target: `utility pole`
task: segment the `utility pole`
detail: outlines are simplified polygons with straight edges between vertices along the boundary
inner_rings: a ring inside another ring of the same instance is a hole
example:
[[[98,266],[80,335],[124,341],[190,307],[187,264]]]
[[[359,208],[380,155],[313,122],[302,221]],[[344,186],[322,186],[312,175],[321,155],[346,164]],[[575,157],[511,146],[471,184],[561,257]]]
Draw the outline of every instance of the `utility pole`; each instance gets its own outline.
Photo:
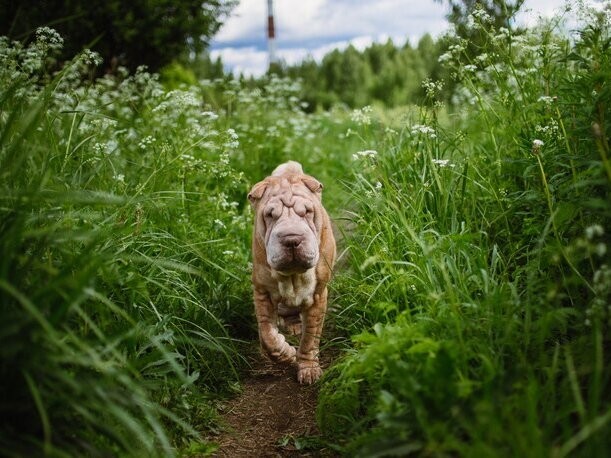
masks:
[[[273,0],[267,0],[268,10],[268,40],[269,62],[270,69],[276,62],[275,35],[274,16],[273,11]]]

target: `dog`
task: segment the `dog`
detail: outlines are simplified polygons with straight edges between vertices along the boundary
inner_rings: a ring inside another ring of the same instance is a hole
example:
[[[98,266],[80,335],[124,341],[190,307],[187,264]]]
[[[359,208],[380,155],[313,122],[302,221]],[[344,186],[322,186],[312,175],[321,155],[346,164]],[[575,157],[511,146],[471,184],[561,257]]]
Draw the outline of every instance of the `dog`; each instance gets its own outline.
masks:
[[[323,186],[317,179],[303,173],[302,165],[292,160],[278,166],[271,175],[253,186],[248,195],[255,214],[252,242],[253,264],[252,280],[256,315],[261,347],[273,361],[297,365],[297,381],[302,384],[310,384],[318,380],[322,374],[318,356],[320,339],[327,306],[328,287],[336,255],[336,247],[330,219],[321,202]],[[279,321],[285,332],[301,335],[298,349],[290,345],[278,328]]]

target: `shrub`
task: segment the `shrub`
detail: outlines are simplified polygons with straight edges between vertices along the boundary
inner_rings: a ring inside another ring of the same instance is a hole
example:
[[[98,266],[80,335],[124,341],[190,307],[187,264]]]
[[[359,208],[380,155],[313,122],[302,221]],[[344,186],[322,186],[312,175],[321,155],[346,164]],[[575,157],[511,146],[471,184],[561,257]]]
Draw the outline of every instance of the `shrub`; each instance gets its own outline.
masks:
[[[202,109],[203,101],[196,88],[166,92],[146,70],[87,82],[83,77],[97,57],[86,51],[54,76],[45,71],[58,37],[51,31],[39,31],[39,40],[28,47],[2,40],[0,115],[1,234],[0,241],[1,353],[2,422],[0,443],[3,451],[21,454],[85,454],[172,455],[182,440],[200,440],[196,428],[209,427],[214,415],[210,400],[236,380],[240,363],[235,317],[249,315],[248,262],[248,217],[239,202],[246,186],[244,177],[228,164],[234,134],[223,127],[217,114]]]
[[[407,127],[389,133],[374,122],[362,134],[368,150],[355,154],[353,231],[346,234],[351,257],[350,270],[342,278],[342,287],[351,292],[340,297],[335,320],[338,328],[351,335],[355,349],[343,357],[324,378],[318,410],[320,425],[353,456],[437,455],[486,456],[567,456],[603,456],[609,445],[609,358],[605,350],[609,343],[609,239],[610,213],[609,134],[609,19],[605,12],[591,14],[573,41],[557,32],[558,22],[544,23],[520,35],[473,19],[487,41],[479,56],[465,66],[451,66],[468,57],[460,40],[442,57],[458,82],[455,104],[450,111],[433,102],[441,86],[429,81],[424,84],[431,103],[416,116],[407,117]]]

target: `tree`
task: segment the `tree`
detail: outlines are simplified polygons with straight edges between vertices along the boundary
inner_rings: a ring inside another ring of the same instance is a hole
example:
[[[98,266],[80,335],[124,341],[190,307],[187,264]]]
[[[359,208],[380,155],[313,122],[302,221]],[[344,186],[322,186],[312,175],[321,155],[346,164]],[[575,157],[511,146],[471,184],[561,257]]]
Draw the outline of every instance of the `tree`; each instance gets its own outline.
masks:
[[[99,52],[104,60],[106,69],[111,70],[118,65],[124,65],[131,69],[144,64],[154,71],[180,56],[190,52],[198,53],[205,49],[210,39],[219,28],[227,15],[235,4],[235,0],[89,0],[0,0],[0,34],[15,40],[27,41],[39,26],[48,26],[57,30],[64,38],[64,58],[70,58],[86,47]]]
[[[306,111],[315,111],[319,106],[328,108],[333,101],[328,100],[328,94],[324,90],[324,81],[321,77],[321,73],[320,68],[316,61],[310,56],[294,67],[287,67],[287,75],[291,78],[301,80],[302,90],[301,99],[308,104]]]
[[[370,68],[362,56],[353,45],[349,45],[341,55],[339,70],[339,78],[336,82],[337,92],[341,100],[348,104],[351,107],[361,107],[367,104],[369,101],[368,93],[372,77]]]
[[[372,74],[376,76],[372,81],[370,91],[372,98],[380,101],[388,106],[392,106],[395,102],[395,92],[397,84],[397,68],[396,61],[397,49],[390,39],[384,44],[374,43],[364,51],[365,56],[369,64]]]
[[[469,56],[474,56],[479,54],[481,46],[485,39],[484,34],[481,28],[473,27],[473,13],[479,14],[480,18],[485,17],[491,26],[498,30],[500,27],[511,28],[511,20],[520,9],[526,0],[445,0],[451,8],[447,18],[455,27],[457,35],[467,40],[467,46],[466,51]],[[434,0],[442,4],[444,0]]]

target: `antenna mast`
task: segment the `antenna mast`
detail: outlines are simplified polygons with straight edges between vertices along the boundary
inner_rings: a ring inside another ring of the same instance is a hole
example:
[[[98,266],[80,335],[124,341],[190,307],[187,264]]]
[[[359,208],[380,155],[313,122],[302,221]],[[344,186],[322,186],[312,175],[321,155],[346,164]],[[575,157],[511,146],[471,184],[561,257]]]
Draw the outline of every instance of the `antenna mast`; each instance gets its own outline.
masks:
[[[269,63],[270,68],[276,61],[275,36],[274,16],[273,11],[273,0],[267,0],[268,12],[268,41]]]

